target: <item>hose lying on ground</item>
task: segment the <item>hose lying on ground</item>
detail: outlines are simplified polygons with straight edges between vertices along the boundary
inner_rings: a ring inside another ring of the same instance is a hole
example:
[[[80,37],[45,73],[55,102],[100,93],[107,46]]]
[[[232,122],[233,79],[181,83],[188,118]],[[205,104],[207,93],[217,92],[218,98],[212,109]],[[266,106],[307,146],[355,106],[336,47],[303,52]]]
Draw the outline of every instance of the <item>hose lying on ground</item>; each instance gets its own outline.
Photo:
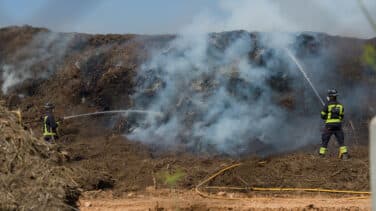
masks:
[[[223,189],[240,190],[261,191],[279,191],[277,192],[286,191],[296,191],[317,192],[338,193],[353,194],[357,194],[370,195],[371,193],[372,192],[364,191],[342,190],[329,189],[319,188],[290,188],[292,187],[284,188],[278,188],[272,187],[273,188],[251,187],[236,187],[216,186],[203,187],[206,189]],[[200,192],[200,187],[212,180],[224,172],[242,165],[241,163],[237,163],[239,164],[234,164],[224,168],[214,174],[210,176],[206,179],[200,182],[195,188],[196,193],[203,197],[207,198],[220,199],[228,199],[232,200],[247,199],[245,198],[230,198],[224,197],[212,196],[201,191]],[[363,198],[365,197],[361,197],[359,198]]]

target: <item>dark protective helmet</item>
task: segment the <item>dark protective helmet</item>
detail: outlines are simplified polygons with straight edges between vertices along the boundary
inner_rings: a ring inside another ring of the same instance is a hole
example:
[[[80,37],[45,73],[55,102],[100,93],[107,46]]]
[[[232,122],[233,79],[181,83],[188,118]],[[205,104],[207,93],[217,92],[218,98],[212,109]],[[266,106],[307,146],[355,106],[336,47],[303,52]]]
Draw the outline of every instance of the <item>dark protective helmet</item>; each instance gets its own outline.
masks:
[[[45,109],[50,110],[55,108],[55,107],[52,103],[48,102],[47,102],[44,107]]]
[[[338,93],[336,89],[329,89],[328,92],[328,96],[331,97],[337,97],[338,95]]]

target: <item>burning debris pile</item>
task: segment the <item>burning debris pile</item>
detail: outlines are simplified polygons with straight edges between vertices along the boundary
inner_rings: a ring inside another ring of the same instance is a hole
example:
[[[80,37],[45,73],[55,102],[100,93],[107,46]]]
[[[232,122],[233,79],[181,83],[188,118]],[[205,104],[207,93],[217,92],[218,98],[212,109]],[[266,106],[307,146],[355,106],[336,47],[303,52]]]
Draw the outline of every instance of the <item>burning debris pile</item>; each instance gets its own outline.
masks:
[[[319,68],[321,59],[318,41],[314,35],[277,34],[250,33],[245,31],[228,32],[199,35],[183,35],[173,40],[162,50],[156,49],[149,60],[139,67],[136,85],[136,90],[133,99],[137,108],[160,111],[165,114],[165,119],[160,119],[149,117],[139,120],[134,130],[129,134],[132,138],[149,143],[154,142],[161,146],[183,146],[194,151],[201,151],[237,155],[247,153],[267,154],[279,151],[290,150],[304,145],[313,140],[312,130],[318,130],[319,124],[316,118],[312,118],[320,108],[320,102],[315,102],[315,97],[298,71],[296,65],[286,53],[287,47],[295,52],[307,49],[305,52],[308,56],[317,55],[312,62]],[[311,127],[312,131],[296,132],[299,127]],[[305,105],[311,103],[313,109],[309,110],[295,104]],[[306,95],[303,99],[298,96],[299,91]],[[321,91],[327,88],[321,87]]]
[[[1,106],[0,109],[0,134],[1,132],[0,146],[0,210],[49,210],[53,209],[66,210],[70,210],[74,207],[79,195],[78,185],[74,180],[76,174],[73,169],[67,168],[60,164],[64,160],[65,155],[57,151],[53,147],[34,137],[30,132],[26,131],[20,126],[18,117]]]
[[[60,106],[59,114],[72,114],[102,111],[131,109],[163,113],[163,118],[153,115],[133,114],[98,120],[97,124],[108,127],[115,127],[129,139],[152,145],[157,149],[173,149],[177,148],[189,151],[233,155],[253,153],[264,155],[296,149],[311,144],[319,144],[320,114],[321,105],[311,88],[298,69],[297,65],[287,53],[287,48],[304,68],[322,98],[329,88],[336,88],[340,93],[340,102],[346,106],[346,119],[351,120],[351,128],[363,128],[356,133],[364,134],[367,127],[364,123],[370,116],[375,114],[372,106],[375,94],[375,72],[367,70],[360,60],[363,46],[375,41],[336,37],[318,33],[252,33],[245,31],[235,31],[215,33],[188,33],[175,36],[104,35],[58,34],[42,30],[30,33],[28,28],[9,28],[0,30],[0,36],[4,41],[0,52],[5,56],[0,58],[0,82],[10,107],[20,105],[26,116],[31,118],[40,112],[37,107],[50,100]],[[12,46],[19,34],[28,34],[28,41],[16,48]],[[19,77],[18,69],[24,71],[28,77]],[[41,43],[40,36],[50,38]],[[46,51],[50,56],[44,57]],[[364,136],[358,139],[366,140]],[[36,56],[29,52],[36,52]],[[38,80],[31,80],[29,76]]]

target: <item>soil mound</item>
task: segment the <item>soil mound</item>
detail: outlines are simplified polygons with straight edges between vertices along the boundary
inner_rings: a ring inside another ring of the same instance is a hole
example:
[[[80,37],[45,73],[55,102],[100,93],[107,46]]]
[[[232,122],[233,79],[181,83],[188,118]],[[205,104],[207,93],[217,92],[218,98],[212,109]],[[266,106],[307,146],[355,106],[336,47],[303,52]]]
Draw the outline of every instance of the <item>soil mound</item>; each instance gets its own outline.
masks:
[[[58,152],[55,146],[46,143],[39,139],[35,138],[31,132],[25,130],[20,126],[17,115],[0,106],[0,133],[2,134],[0,138],[0,210],[72,210],[79,195],[78,184],[73,180],[75,173],[74,169],[65,167],[60,164],[64,161],[64,153]]]

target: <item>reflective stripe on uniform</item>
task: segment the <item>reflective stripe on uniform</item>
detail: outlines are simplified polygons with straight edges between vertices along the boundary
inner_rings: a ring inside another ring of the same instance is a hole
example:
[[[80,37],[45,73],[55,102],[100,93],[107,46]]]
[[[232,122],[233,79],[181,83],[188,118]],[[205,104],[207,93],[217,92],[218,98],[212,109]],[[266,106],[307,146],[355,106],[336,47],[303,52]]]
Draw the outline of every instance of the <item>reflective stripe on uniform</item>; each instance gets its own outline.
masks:
[[[53,131],[48,131],[47,124],[47,120],[48,116],[45,116],[44,119],[43,135],[44,136],[56,136],[56,133],[52,132]]]
[[[326,123],[340,123],[341,121],[341,119],[328,119],[327,118]]]
[[[338,158],[342,158],[342,155],[347,153],[347,147],[345,146],[341,146],[339,149]]]
[[[323,147],[320,147],[319,154],[323,154],[322,155],[326,154],[327,148]]]
[[[340,123],[342,120],[342,118],[344,114],[344,110],[342,105],[340,104],[330,104],[332,105],[328,105],[328,114],[327,119],[325,123]],[[331,110],[334,108],[338,108],[339,110],[339,117],[334,119],[332,119],[332,114]],[[320,113],[323,114],[323,111]]]
[[[347,152],[347,147],[346,146],[342,146],[339,148],[340,154],[348,153]]]

